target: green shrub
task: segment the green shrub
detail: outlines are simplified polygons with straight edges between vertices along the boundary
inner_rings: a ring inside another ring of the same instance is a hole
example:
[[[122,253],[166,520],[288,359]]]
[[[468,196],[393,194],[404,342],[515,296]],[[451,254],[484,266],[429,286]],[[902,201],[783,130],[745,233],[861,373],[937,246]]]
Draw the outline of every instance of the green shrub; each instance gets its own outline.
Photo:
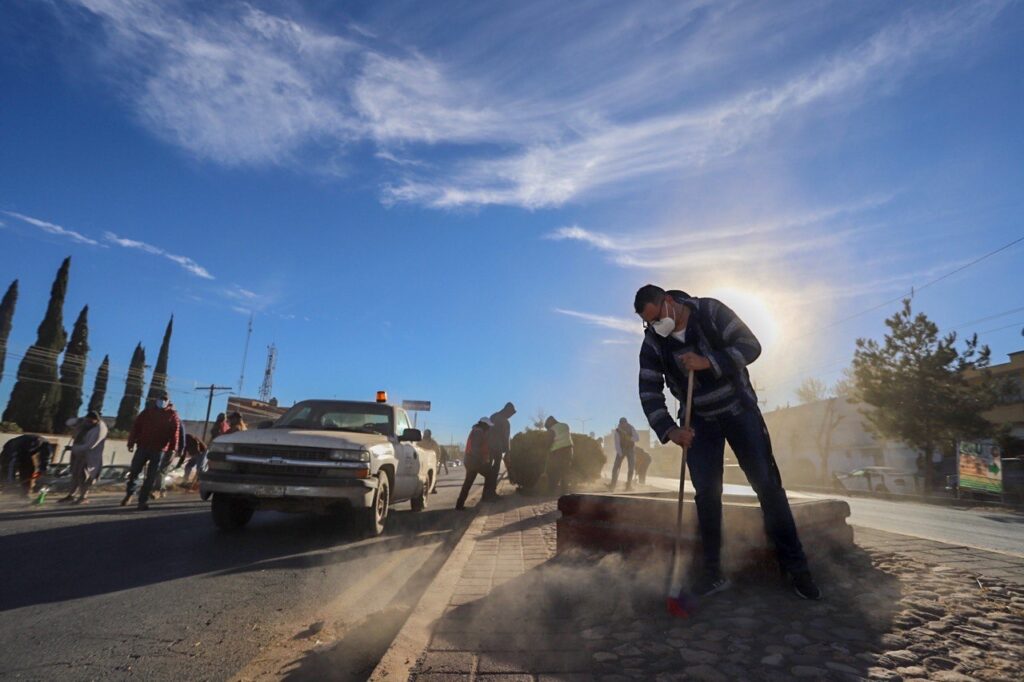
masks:
[[[589,482],[599,478],[606,461],[601,442],[584,434],[572,433],[573,448],[572,481],[576,483]]]
[[[528,430],[516,434],[512,439],[507,464],[510,482],[525,490],[530,490],[536,487],[546,469],[548,456],[550,448],[550,434],[545,430]]]
[[[22,428],[17,424],[13,422],[9,421],[2,421],[0,424],[0,432],[5,433],[12,433],[19,434],[23,432]]]
[[[127,440],[128,436],[130,435],[128,431],[122,430],[118,430],[114,429],[108,431],[108,439],[115,440]]]

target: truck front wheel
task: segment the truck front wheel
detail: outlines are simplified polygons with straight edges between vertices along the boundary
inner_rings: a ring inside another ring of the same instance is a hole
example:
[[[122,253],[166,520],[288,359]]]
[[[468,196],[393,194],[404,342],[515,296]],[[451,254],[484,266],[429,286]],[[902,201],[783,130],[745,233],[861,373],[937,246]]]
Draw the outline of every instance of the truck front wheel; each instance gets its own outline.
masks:
[[[375,537],[383,533],[389,510],[390,496],[388,478],[386,472],[380,472],[377,477],[378,483],[371,508],[364,510],[365,517],[364,528],[368,537]]]
[[[411,499],[411,506],[413,511],[417,512],[425,510],[428,505],[428,496],[434,484],[432,472],[428,472],[426,481],[419,494]]]
[[[253,506],[244,500],[232,495],[221,493],[214,493],[211,508],[214,522],[220,530],[231,531],[239,529],[246,525],[252,517],[254,512]]]

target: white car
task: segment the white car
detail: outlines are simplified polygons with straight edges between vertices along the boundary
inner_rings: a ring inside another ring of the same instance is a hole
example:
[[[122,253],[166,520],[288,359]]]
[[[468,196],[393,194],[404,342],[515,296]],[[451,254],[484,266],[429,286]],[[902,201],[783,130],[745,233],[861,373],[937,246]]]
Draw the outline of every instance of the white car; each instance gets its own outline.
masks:
[[[835,488],[843,490],[882,493],[913,494],[917,493],[916,484],[916,477],[913,472],[903,471],[892,467],[876,466],[869,466],[846,473],[834,474],[834,480]]]
[[[228,530],[243,527],[257,510],[326,513],[341,511],[358,515],[367,534],[379,535],[384,529],[390,506],[409,500],[414,511],[424,510],[438,473],[436,452],[419,447],[421,432],[411,427],[407,413],[399,407],[380,402],[309,400],[300,402],[279,418],[256,429],[219,437],[210,446],[205,470],[199,473],[200,491],[205,496],[212,494],[212,515],[217,526]]]

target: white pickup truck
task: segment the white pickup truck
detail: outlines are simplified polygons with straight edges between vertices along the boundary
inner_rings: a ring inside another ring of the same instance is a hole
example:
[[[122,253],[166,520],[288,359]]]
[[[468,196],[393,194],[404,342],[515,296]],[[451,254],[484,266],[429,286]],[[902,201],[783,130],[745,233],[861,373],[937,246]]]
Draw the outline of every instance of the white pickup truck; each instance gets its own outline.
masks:
[[[204,499],[212,495],[212,513],[215,524],[226,531],[243,527],[257,510],[315,513],[343,512],[357,515],[365,532],[373,536],[383,532],[391,504],[410,501],[414,512],[426,509],[428,496],[435,483],[438,469],[436,452],[419,447],[421,432],[411,427],[407,413],[399,407],[383,403],[328,400],[308,400],[297,403],[276,421],[260,424],[260,428],[219,437],[210,446],[205,469],[199,473],[200,491]]]

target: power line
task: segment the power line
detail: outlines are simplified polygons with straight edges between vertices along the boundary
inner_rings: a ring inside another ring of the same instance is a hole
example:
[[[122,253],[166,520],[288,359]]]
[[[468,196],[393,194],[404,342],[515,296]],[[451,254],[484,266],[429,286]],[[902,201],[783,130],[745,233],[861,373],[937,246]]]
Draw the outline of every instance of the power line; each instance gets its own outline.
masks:
[[[915,294],[967,269],[1024,241],[1024,235],[967,263],[916,288],[912,286],[910,290],[899,296],[826,325],[795,338],[797,340],[816,335],[823,331],[837,326],[902,300],[908,296],[912,298]]]

